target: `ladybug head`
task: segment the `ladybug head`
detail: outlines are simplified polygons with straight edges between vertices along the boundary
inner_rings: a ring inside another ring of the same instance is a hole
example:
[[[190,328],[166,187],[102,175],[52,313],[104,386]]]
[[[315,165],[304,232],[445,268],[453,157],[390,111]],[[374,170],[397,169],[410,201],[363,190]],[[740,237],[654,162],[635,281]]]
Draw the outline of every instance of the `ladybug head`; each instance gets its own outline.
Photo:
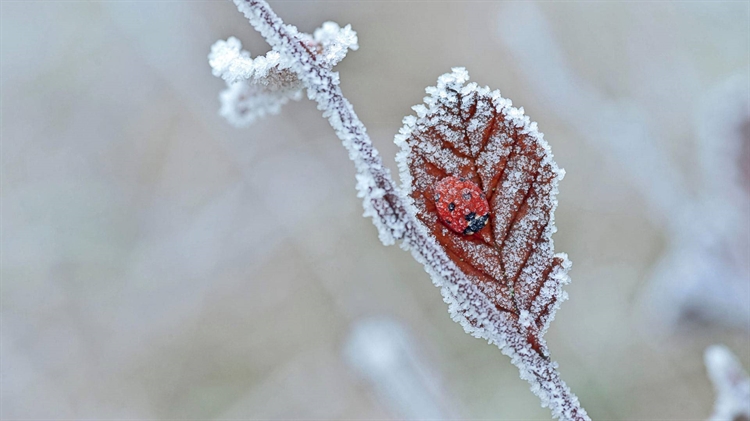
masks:
[[[471,235],[481,230],[486,224],[489,219],[489,205],[484,194],[478,186],[470,180],[449,176],[441,180],[434,186],[436,207],[439,218],[448,228],[457,233],[467,235]]]

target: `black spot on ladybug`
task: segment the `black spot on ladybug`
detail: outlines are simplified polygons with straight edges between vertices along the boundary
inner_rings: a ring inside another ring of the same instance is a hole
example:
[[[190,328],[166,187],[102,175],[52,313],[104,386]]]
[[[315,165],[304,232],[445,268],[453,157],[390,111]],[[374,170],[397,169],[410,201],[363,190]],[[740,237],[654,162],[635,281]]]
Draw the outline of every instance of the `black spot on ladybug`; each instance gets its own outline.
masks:
[[[449,211],[451,211],[452,212],[455,208],[455,203],[451,202],[448,207]]]
[[[434,200],[437,201],[440,199],[440,195],[439,193],[435,195]]]
[[[464,200],[469,200],[473,197],[472,196],[470,192],[465,192],[462,197],[463,197]]]
[[[489,214],[480,217],[476,217],[476,216],[472,211],[466,218],[469,224],[462,233],[465,235],[470,235],[475,233],[481,230],[486,224],[489,218]],[[471,219],[468,217],[472,215],[474,216]]]

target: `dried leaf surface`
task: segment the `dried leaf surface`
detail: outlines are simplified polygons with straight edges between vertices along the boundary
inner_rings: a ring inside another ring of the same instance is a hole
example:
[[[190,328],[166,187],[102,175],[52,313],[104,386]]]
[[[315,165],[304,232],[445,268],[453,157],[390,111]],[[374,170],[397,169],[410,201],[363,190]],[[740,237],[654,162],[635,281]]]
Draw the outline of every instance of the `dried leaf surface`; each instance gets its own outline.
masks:
[[[452,73],[441,76],[436,87],[428,88],[425,104],[414,107],[418,117],[405,117],[405,125],[396,139],[402,149],[398,157],[404,190],[409,196],[416,209],[418,217],[461,270],[481,289],[497,309],[510,314],[528,330],[528,340],[539,353],[542,347],[539,343],[561,301],[567,298],[561,286],[568,282],[567,271],[570,265],[565,255],[555,255],[551,235],[555,232],[554,215],[558,182],[564,175],[552,159],[550,148],[532,121],[497,92],[466,82],[469,76],[463,68],[455,68]],[[466,235],[451,230],[437,213],[435,185],[447,177],[457,177],[474,182],[484,194],[490,206],[490,221],[476,234]]]
[[[295,60],[292,67],[343,143],[356,167],[358,196],[363,198],[364,216],[372,216],[382,242],[387,245],[399,240],[425,268],[441,291],[453,319],[461,324],[467,332],[498,346],[518,368],[521,378],[528,381],[544,407],[550,407],[553,417],[566,420],[591,421],[557,371],[557,364],[548,358],[542,335],[565,294],[560,287],[569,280],[566,274],[568,263],[564,256],[552,255],[552,216],[556,183],[562,174],[553,164],[547,147],[533,125],[496,92],[465,84],[469,74],[460,67],[441,77],[436,87],[428,89],[427,106],[415,107],[420,117],[408,117],[396,140],[403,148],[398,157],[405,188],[399,192],[348,100],[342,94],[337,73],[330,70],[325,61],[307,48],[296,28],[284,24],[264,0],[234,0],[238,7],[272,46]],[[462,222],[452,230],[458,235],[475,236],[482,241],[463,241],[451,237],[436,224],[435,211],[425,199],[431,181],[448,173],[459,176],[441,184],[444,195],[465,201],[459,206],[441,203],[440,209],[444,219]],[[489,187],[494,185],[491,210],[485,193],[478,187],[480,182]],[[452,219],[456,209],[469,213],[464,221]],[[501,202],[502,195],[513,198],[513,203]],[[498,222],[488,225],[491,211]],[[440,141],[430,141],[432,128]],[[505,131],[511,140],[501,141]]]

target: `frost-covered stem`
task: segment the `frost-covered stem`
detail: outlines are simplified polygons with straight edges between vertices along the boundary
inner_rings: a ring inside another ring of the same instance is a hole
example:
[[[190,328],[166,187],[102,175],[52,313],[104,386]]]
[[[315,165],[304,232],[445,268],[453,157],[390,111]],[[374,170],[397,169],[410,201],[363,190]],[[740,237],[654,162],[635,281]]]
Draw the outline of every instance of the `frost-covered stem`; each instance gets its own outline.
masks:
[[[360,194],[369,198],[370,203],[377,216],[375,221],[387,229],[391,234],[391,241],[403,238],[405,209],[396,192],[395,185],[379,154],[373,147],[365,128],[354,112],[350,103],[343,95],[339,86],[338,73],[329,70],[315,53],[309,49],[299,37],[296,28],[288,26],[273,12],[265,1],[251,0],[234,0],[238,7],[245,15],[256,30],[260,32],[271,45],[295,60],[293,67],[299,77],[308,88],[308,96],[316,101],[348,151],[357,168]]]
[[[487,303],[491,301],[464,275],[430,235],[422,228],[415,215],[409,212],[405,201],[366,132],[366,129],[341,91],[337,73],[327,68],[319,57],[304,44],[294,27],[285,25],[264,0],[233,0],[239,9],[249,20],[251,24],[274,48],[294,60],[293,69],[308,89],[308,96],[316,101],[348,152],[356,167],[359,195],[364,198],[365,214],[371,216],[381,235],[381,240],[388,245],[402,239],[404,247],[410,249],[414,256],[437,281],[454,317],[471,335],[484,338],[500,347],[520,370],[522,378],[530,382],[532,391],[540,397],[544,406],[549,406],[554,417],[564,420],[590,420],[574,395],[560,378],[556,363],[539,355],[527,342],[527,330],[514,318]]]

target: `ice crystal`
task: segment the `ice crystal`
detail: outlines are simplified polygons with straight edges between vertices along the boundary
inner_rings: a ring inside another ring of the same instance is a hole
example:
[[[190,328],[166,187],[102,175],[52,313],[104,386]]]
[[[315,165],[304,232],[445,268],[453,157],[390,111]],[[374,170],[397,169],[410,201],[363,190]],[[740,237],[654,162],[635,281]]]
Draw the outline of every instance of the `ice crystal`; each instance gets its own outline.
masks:
[[[351,24],[341,28],[337,23],[329,21],[324,23],[321,27],[315,30],[313,36],[314,40],[322,46],[322,55],[328,66],[331,67],[343,60],[349,50],[358,50],[358,41],[356,32],[351,29]]]
[[[355,166],[358,195],[362,198],[366,216],[371,216],[383,242],[390,245],[398,239],[425,268],[441,291],[453,319],[461,324],[467,332],[498,346],[519,369],[521,377],[531,383],[531,389],[551,411],[554,417],[566,420],[590,420],[557,371],[557,364],[550,359],[542,336],[561,301],[567,298],[561,287],[569,281],[567,274],[570,264],[565,255],[554,255],[551,236],[554,231],[553,216],[557,183],[564,173],[556,167],[547,144],[528,117],[497,92],[466,83],[469,73],[461,67],[440,78],[436,87],[429,88],[425,104],[414,108],[418,117],[406,117],[396,141],[403,147],[399,159],[405,190],[399,190],[349,102],[341,92],[338,75],[329,65],[339,54],[326,55],[310,48],[307,36],[281,20],[263,0],[234,0],[239,9],[276,51],[290,59],[290,66],[341,140]],[[442,231],[429,212],[428,196],[419,197],[420,193],[428,192],[431,180],[441,173],[466,176],[486,187],[493,186],[490,205],[494,212],[493,222],[475,235],[477,239],[461,242]],[[341,33],[341,46],[352,42],[345,29]],[[413,165],[416,158],[424,168]]]
[[[479,287],[498,309],[513,315],[535,337],[534,348],[544,350],[537,342],[547,329],[557,307],[566,297],[560,286],[570,281],[566,274],[570,264],[562,253],[555,256],[551,236],[555,232],[553,212],[556,207],[557,184],[564,174],[554,163],[549,147],[533,122],[497,92],[467,82],[469,76],[464,68],[454,68],[453,72],[439,77],[437,86],[428,88],[424,105],[414,106],[418,118],[408,117],[395,141],[402,148],[397,157],[402,180],[402,188],[419,219],[466,275]],[[474,235],[466,236],[449,230],[439,218],[436,211],[434,185],[448,175],[474,181],[482,190],[491,206],[490,223]]]
[[[570,281],[567,273],[571,264],[565,255],[553,253],[554,214],[558,182],[565,174],[554,162],[548,145],[534,123],[500,93],[468,82],[469,76],[465,68],[454,68],[451,72],[440,77],[436,86],[427,88],[424,104],[413,107],[417,115],[404,118],[404,125],[394,139],[401,149],[397,156],[408,213],[418,215],[417,230],[421,233],[420,242],[407,238],[404,244],[425,267],[436,285],[440,287],[453,319],[461,324],[467,332],[497,345],[519,369],[522,378],[530,382],[532,390],[557,418],[585,420],[589,417],[556,372],[557,364],[550,360],[543,336],[560,304],[568,296],[561,288]],[[483,191],[491,206],[490,223],[474,235],[466,236],[447,229],[437,217],[433,188],[436,182],[448,175],[473,180]]]
[[[696,112],[692,120],[696,127],[699,167],[691,169],[692,177],[703,176],[696,192],[669,154],[661,147],[647,116],[628,99],[613,100],[575,72],[543,13],[535,2],[509,2],[500,15],[499,40],[513,56],[513,60],[538,96],[548,103],[567,105],[554,108],[559,117],[577,131],[581,138],[602,149],[605,157],[613,157],[612,165],[627,164],[621,169],[647,202],[646,212],[656,225],[666,227],[669,241],[665,254],[657,264],[641,299],[643,310],[638,312],[652,325],[673,328],[684,327],[699,328],[713,324],[750,331],[750,261],[747,257],[750,250],[750,161],[750,132],[747,74],[736,74],[720,84],[696,104]]]
[[[226,40],[218,40],[212,47],[208,57],[213,75],[222,78],[228,86],[220,95],[220,114],[236,127],[245,127],[267,114],[277,114],[283,105],[290,100],[302,99],[305,86],[292,69],[293,61],[274,48],[264,55],[252,58],[250,52],[242,49],[241,43],[236,37],[231,37]],[[334,22],[325,22],[311,37],[305,34],[302,38],[307,47],[321,57],[323,64],[330,68],[341,61],[349,50],[354,50],[358,48],[356,32],[348,25],[342,28]]]

